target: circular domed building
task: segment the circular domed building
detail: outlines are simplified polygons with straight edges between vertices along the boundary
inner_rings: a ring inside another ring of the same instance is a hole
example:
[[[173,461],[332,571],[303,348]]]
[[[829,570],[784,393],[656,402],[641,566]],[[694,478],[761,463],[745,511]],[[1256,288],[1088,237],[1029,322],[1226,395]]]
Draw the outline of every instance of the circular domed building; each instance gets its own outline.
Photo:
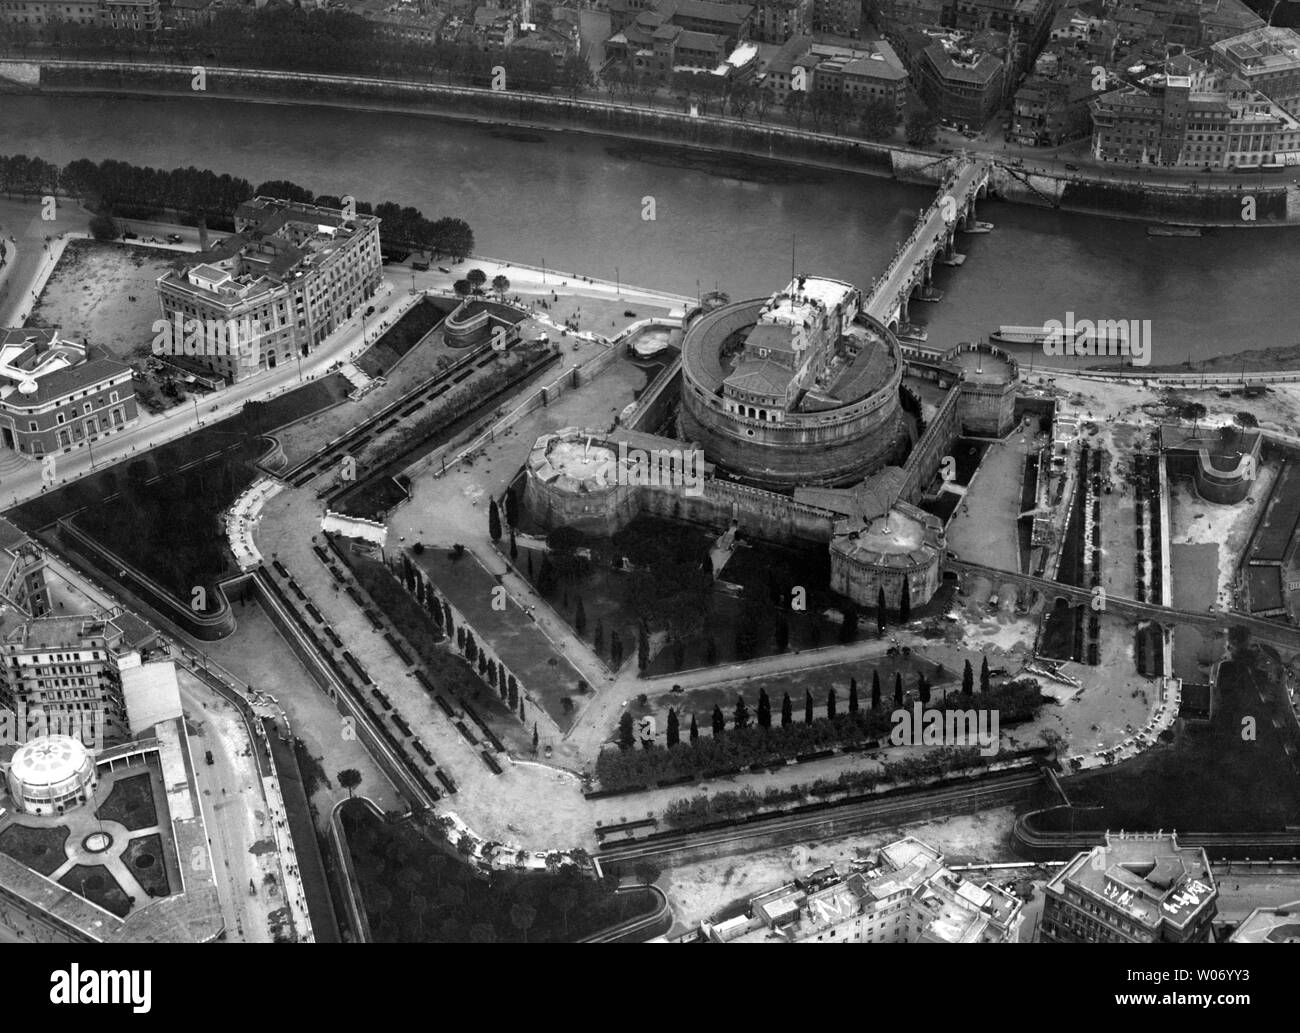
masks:
[[[90,799],[98,782],[94,760],[87,748],[76,738],[64,735],[51,735],[32,739],[15,752],[7,773],[8,792],[16,806],[25,813],[37,815],[59,814]]]
[[[896,338],[885,326],[861,312],[861,293],[850,283],[801,275],[772,297],[722,305],[695,318],[683,338],[681,437],[701,443],[708,460],[768,488],[786,489],[802,485],[838,486],[860,481],[871,471],[901,458],[907,447],[906,423],[898,395],[904,364]]]

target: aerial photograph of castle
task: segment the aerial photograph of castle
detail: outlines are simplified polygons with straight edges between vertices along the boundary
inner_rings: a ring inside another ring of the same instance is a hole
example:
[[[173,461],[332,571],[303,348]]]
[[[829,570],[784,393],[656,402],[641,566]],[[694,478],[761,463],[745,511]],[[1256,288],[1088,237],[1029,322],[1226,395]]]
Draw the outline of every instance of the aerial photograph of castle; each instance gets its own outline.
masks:
[[[61,944],[1052,943],[1300,943],[1300,222],[1300,2],[1246,0],[3,0],[0,35],[0,942]],[[1204,958],[1183,970],[1126,957],[1099,984],[1099,1006],[1251,1007],[1249,968]],[[148,985],[59,971],[51,1002],[148,1005]],[[1037,951],[1030,972],[1060,972]]]

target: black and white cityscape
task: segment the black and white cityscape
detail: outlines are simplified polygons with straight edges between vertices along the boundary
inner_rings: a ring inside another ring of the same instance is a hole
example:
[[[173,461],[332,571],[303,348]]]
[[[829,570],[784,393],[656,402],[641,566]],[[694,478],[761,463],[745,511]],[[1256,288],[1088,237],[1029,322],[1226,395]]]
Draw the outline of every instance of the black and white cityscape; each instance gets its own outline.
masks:
[[[0,28],[0,941],[61,944],[1062,943],[1300,943],[1300,307],[1300,3],[1257,0],[5,0]],[[1201,955],[1184,970],[1124,955],[1101,1004],[1229,1009],[1254,1004],[1248,968]],[[149,985],[73,968],[52,975],[51,1003],[148,1006]]]

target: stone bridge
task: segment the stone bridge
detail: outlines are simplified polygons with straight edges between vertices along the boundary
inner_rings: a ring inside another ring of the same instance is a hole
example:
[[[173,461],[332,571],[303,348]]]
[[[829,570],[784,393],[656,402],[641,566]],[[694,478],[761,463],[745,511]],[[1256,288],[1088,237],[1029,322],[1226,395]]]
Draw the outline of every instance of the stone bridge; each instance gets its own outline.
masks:
[[[992,166],[985,161],[959,158],[941,184],[934,200],[920,215],[908,239],[901,245],[886,272],[873,282],[864,307],[866,312],[894,331],[908,321],[909,303],[915,292],[930,285],[935,262],[955,256],[955,236],[958,231],[971,228],[974,224],[976,200],[988,194]]]

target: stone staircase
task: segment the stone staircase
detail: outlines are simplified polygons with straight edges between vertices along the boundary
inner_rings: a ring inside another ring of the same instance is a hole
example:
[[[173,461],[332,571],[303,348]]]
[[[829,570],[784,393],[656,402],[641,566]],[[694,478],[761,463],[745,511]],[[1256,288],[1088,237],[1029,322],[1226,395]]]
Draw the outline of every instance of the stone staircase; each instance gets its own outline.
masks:
[[[2,491],[6,478],[10,475],[24,471],[35,464],[34,460],[26,459],[14,450],[6,448],[0,448],[0,489]]]

